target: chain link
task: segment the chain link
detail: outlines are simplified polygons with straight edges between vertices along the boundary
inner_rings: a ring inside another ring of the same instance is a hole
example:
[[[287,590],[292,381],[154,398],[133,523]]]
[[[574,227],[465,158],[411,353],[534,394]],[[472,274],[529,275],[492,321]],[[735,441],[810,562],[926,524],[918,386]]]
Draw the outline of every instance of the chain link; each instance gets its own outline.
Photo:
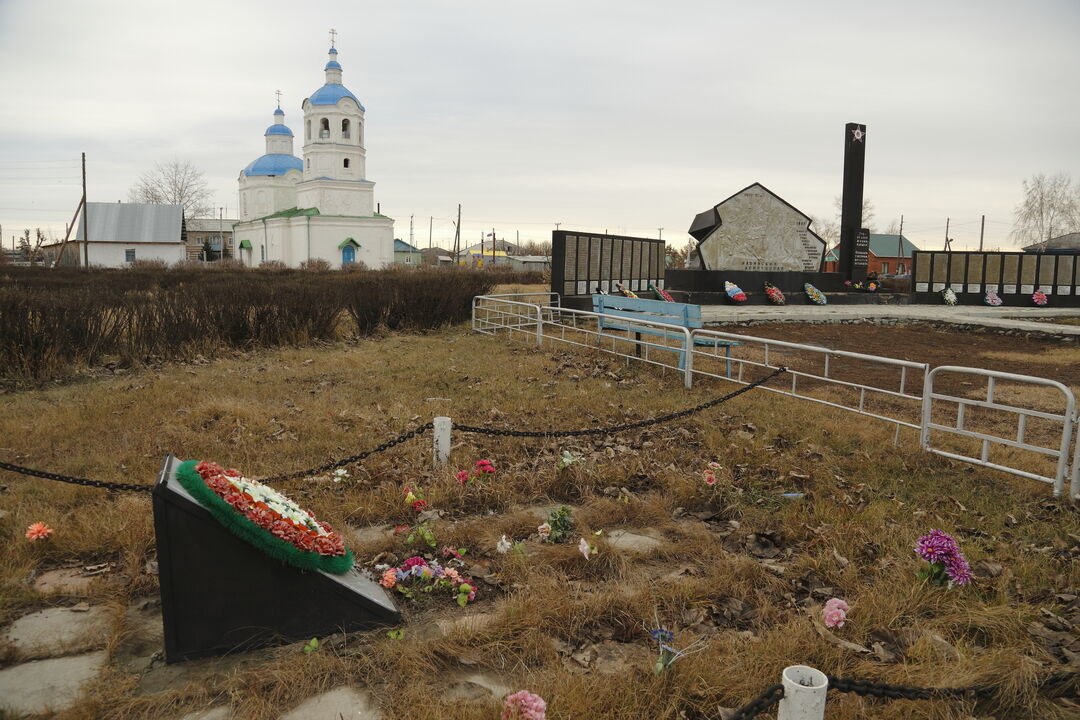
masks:
[[[728,716],[727,720],[751,720],[761,713],[766,711],[777,705],[784,695],[783,684],[776,684],[768,688],[757,697],[739,709],[733,714]]]
[[[343,459],[331,462],[318,467],[286,474],[263,478],[259,481],[265,483],[284,482],[316,475],[363,460],[370,456],[387,450],[399,444],[418,436],[433,428],[433,422],[427,422],[401,435],[374,448]]]
[[[494,436],[519,437],[571,437],[610,434],[667,422],[694,414],[728,401],[763,384],[787,371],[787,367],[780,367],[772,373],[756,380],[741,388],[726,395],[691,408],[654,418],[610,427],[575,430],[530,431],[518,430],[510,430],[464,425],[454,423],[453,428],[459,431]]]
[[[117,491],[148,492],[152,491],[153,485],[135,484],[100,481],[37,470],[5,462],[0,461],[0,470],[5,470],[23,475],[41,478],[71,484]]]
[[[921,700],[960,697],[969,695],[983,698],[993,696],[993,688],[982,686],[976,686],[949,688],[935,688],[915,687],[880,683],[858,678],[838,678],[827,675],[829,690],[834,689],[841,692],[852,692],[860,695],[881,698]]]

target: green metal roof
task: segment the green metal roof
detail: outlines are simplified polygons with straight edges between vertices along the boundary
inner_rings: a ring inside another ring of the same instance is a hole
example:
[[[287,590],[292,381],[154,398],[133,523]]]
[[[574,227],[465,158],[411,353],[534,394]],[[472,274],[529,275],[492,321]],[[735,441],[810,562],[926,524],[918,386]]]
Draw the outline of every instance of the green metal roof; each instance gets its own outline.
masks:
[[[899,236],[895,234],[870,234],[870,241],[869,250],[876,256],[880,258],[885,257],[901,257],[910,258],[913,251],[920,250],[915,246],[905,237]],[[902,242],[902,254],[898,255],[898,250],[901,246]]]
[[[239,248],[251,250],[252,246],[249,240],[244,239],[239,243]]]
[[[338,245],[338,250],[342,249],[347,246],[351,245],[358,248],[360,247],[359,245],[352,237],[347,238]]]

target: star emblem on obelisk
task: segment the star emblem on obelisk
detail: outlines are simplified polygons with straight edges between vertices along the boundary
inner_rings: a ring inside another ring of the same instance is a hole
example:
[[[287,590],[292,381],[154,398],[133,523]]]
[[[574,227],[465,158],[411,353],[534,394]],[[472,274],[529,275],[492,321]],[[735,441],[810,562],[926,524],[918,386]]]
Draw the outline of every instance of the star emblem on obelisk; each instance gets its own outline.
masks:
[[[853,141],[858,142],[862,142],[863,138],[865,135],[865,131],[861,129],[857,128],[852,131],[853,133]]]

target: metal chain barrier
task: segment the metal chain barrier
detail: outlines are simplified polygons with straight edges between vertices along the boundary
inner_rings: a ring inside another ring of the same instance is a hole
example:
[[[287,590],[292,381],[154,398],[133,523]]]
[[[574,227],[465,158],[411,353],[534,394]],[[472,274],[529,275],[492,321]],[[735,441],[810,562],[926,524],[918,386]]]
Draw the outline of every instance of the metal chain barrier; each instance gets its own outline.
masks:
[[[37,470],[0,461],[0,469],[28,476],[41,478],[65,483],[118,491],[148,492],[152,490],[153,485],[135,484],[100,481]]]
[[[433,428],[433,422],[429,421],[401,435],[374,448],[343,459],[331,462],[315,468],[259,479],[264,483],[284,482],[319,474],[345,466],[365,459],[370,456],[387,450],[397,445],[420,435]]]
[[[881,698],[923,700],[960,697],[970,695],[983,698],[992,696],[994,689],[983,686],[976,686],[949,688],[931,688],[884,684],[858,678],[839,678],[827,676],[830,691],[834,689],[840,692],[852,692],[859,695]]]
[[[741,388],[726,395],[688,409],[671,413],[658,417],[610,427],[575,430],[530,431],[518,430],[507,430],[458,424],[453,422],[453,429],[463,432],[496,436],[519,437],[568,437],[610,434],[667,422],[694,414],[728,401],[763,384],[787,371],[787,367],[780,367],[772,373],[756,380]]]
[[[280,482],[298,479],[318,474],[360,461],[370,456],[384,451],[424,433],[433,428],[433,422],[428,422],[374,448],[340,460],[334,461],[318,467],[262,479],[263,483]],[[133,484],[93,480],[37,470],[0,461],[0,470],[5,470],[28,476],[57,481],[65,483],[118,491],[149,492],[153,489],[153,485]]]
[[[757,697],[739,709],[733,714],[728,716],[727,720],[751,720],[761,713],[770,709],[776,705],[784,696],[784,689],[782,684],[776,684],[768,688]]]

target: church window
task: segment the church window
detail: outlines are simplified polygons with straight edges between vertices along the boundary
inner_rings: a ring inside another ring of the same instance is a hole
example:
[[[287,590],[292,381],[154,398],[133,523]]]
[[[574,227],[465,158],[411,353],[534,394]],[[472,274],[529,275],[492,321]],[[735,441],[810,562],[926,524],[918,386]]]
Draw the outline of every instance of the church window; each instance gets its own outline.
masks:
[[[329,122],[328,118],[322,118],[321,121],[320,138],[330,138]]]
[[[311,135],[311,124],[310,119],[306,121],[305,137],[306,139],[310,139]]]
[[[349,158],[345,158],[343,162],[344,162],[344,168],[347,169],[349,168],[349,163],[350,165]]]
[[[342,130],[342,138],[346,139],[350,138],[350,121],[347,119],[343,119],[341,128]]]
[[[311,165],[310,162],[310,158],[305,158],[306,165],[306,169],[309,170],[310,170]]]

